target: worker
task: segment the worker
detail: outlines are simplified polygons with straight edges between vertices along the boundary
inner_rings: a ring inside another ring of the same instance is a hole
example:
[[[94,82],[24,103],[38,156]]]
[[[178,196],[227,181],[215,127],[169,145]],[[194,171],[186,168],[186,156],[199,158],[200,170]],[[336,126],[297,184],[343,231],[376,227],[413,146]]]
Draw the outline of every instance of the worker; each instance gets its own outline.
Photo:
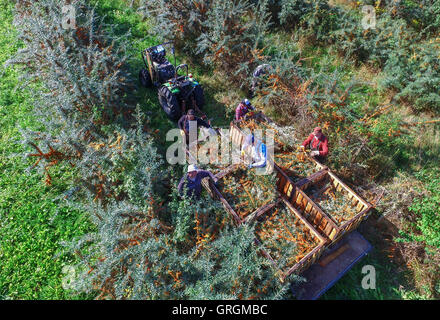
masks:
[[[328,154],[328,140],[326,136],[322,133],[322,129],[317,126],[307,139],[302,143],[301,147],[304,151],[308,147],[311,149],[310,156],[314,157],[317,161],[323,162]]]
[[[187,172],[181,179],[178,186],[179,195],[183,195],[183,190],[185,186],[188,193],[186,193],[188,197],[193,197],[198,200],[200,199],[202,186],[201,183],[202,179],[206,177],[210,177],[216,184],[218,180],[211,172],[204,170],[199,170],[196,165],[192,164],[188,166]]]
[[[263,86],[262,76],[267,74],[272,71],[272,67],[268,64],[263,64],[261,65],[260,65],[254,70],[253,75],[251,88],[250,93],[252,98],[258,89],[261,89]]]
[[[266,166],[267,154],[267,150],[266,145],[259,140],[255,139],[254,134],[250,134],[246,136],[244,143],[242,147],[242,155],[250,154],[252,163],[247,166],[250,168],[261,168]]]
[[[195,113],[193,109],[189,109],[191,110],[188,110],[187,115],[183,115],[179,120],[178,122],[178,126],[181,131],[181,133],[182,137],[186,137],[186,141],[188,145],[189,141],[189,127],[190,121],[196,121],[196,126],[197,124],[196,130],[199,126],[207,128],[211,128],[209,121],[207,122],[195,116]],[[196,132],[198,131],[197,129]]]
[[[253,107],[248,99],[243,99],[238,105],[236,109],[235,118],[236,121],[238,121],[242,119],[250,110],[254,110],[255,108]]]

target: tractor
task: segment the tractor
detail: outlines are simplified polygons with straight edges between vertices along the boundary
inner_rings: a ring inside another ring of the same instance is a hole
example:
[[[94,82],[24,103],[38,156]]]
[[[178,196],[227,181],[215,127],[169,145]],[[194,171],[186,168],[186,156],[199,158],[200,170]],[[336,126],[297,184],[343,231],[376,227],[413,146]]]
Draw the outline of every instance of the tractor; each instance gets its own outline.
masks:
[[[176,67],[176,60],[174,47],[172,42],[166,42],[146,49],[141,52],[145,68],[142,68],[139,73],[139,79],[142,86],[147,87],[155,86],[158,90],[159,103],[167,115],[171,120],[176,121],[189,109],[193,109],[205,117],[201,110],[203,109],[205,103],[203,87],[188,72],[188,67],[185,63]],[[174,65],[169,62],[167,58],[167,50],[168,46],[174,59]]]

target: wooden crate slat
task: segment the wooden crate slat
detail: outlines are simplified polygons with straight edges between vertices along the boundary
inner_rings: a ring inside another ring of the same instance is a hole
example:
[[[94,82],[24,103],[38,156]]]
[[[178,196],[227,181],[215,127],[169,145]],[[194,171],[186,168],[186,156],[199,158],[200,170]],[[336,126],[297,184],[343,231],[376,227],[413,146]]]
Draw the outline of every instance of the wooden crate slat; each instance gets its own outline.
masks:
[[[318,212],[317,213],[314,220],[314,225],[319,226],[319,225],[321,221],[323,216]]]
[[[321,222],[318,226],[318,228],[321,232],[325,232],[324,231],[326,228],[328,224],[328,221],[324,219],[323,218]]]
[[[301,206],[302,206],[302,203],[303,195],[300,193],[299,192],[296,198],[296,203]]]
[[[329,238],[334,229],[331,224],[327,222],[327,224],[324,230],[323,229],[324,234],[328,236]]]
[[[305,224],[310,228],[314,235],[320,239],[322,241],[326,242],[326,240],[320,233],[316,231],[315,227],[308,222],[302,215],[285,197],[286,196],[281,196],[281,198],[288,208]]]
[[[329,171],[329,175],[336,181],[343,186],[345,190],[346,190],[350,193],[366,206],[370,205],[368,202],[363,199],[353,190],[341,180],[336,176],[333,172]]]
[[[353,198],[351,202],[351,204],[353,207],[357,206],[357,205],[359,202],[357,198],[353,196]]]
[[[364,209],[364,206],[365,208],[364,204],[359,201],[358,205],[356,207],[359,213],[360,212]]]
[[[278,204],[280,200],[277,200],[277,201],[265,205],[259,208],[245,218],[244,222],[249,222],[253,221],[271,209]]]
[[[337,192],[341,192],[342,188],[342,187],[339,183],[338,186],[336,189]]]

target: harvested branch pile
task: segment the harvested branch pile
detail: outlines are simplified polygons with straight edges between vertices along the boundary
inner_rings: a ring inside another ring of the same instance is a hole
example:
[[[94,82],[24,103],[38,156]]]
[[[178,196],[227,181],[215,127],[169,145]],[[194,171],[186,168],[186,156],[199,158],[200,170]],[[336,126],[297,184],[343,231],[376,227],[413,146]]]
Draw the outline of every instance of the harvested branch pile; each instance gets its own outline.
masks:
[[[256,130],[262,130],[264,136],[265,130],[270,129],[274,131],[274,160],[277,165],[281,167],[290,178],[295,182],[303,178],[307,177],[320,170],[317,166],[304,152],[297,150],[298,142],[293,136],[293,133],[288,131],[289,127],[285,130],[275,125],[253,119],[240,122],[240,128],[247,128],[253,131]]]
[[[256,130],[261,130],[263,137],[268,129],[272,130],[274,134],[274,148],[277,152],[280,151],[285,150],[290,148],[288,144],[287,145],[285,141],[280,140],[279,138],[281,135],[279,131],[274,127],[272,125],[261,120],[255,119],[251,119],[247,120],[244,120],[240,122],[239,126],[241,130],[245,130],[242,132],[246,132],[246,129],[249,129],[252,133]]]
[[[348,192],[343,189],[337,191],[335,187],[331,182],[332,181],[328,177],[309,186],[304,192],[317,204],[322,208],[324,212],[328,215],[340,226],[345,222],[350,220],[356,216],[358,212],[357,208],[352,204],[352,200],[348,196]]]
[[[256,175],[254,169],[248,169],[241,165],[237,170],[233,171],[222,178],[218,183],[220,191],[226,200],[242,220],[257,209],[265,205],[274,201],[276,197],[276,174],[266,175]]]
[[[283,202],[280,202],[261,217],[259,218],[260,222],[256,226],[256,232],[257,236],[262,243],[265,249],[275,261],[284,265],[292,266],[298,262],[319,244],[319,239],[312,235],[309,228],[301,221],[294,214]]]
[[[285,173],[295,182],[303,178],[307,177],[320,170],[315,163],[310,160],[302,151],[287,151],[283,152],[274,154],[275,159],[275,163],[282,168]]]

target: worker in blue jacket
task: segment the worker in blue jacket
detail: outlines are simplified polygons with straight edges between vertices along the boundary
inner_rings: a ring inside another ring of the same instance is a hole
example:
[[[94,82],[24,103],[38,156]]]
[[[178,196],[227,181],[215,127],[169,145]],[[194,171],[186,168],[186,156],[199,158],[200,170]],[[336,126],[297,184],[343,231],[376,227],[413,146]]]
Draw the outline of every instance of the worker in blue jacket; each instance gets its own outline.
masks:
[[[203,178],[208,177],[212,179],[215,184],[219,180],[209,171],[203,170],[199,170],[196,165],[192,164],[188,166],[187,172],[181,179],[178,186],[179,195],[183,195],[184,188],[186,188],[186,193],[188,197],[193,197],[197,200],[199,200],[201,196],[202,186],[201,182]]]
[[[267,156],[267,150],[266,145],[259,140],[255,139],[254,134],[249,134],[245,139],[244,143],[242,147],[242,156],[246,153],[251,156],[252,163],[247,166],[250,168],[261,168],[266,166]]]

